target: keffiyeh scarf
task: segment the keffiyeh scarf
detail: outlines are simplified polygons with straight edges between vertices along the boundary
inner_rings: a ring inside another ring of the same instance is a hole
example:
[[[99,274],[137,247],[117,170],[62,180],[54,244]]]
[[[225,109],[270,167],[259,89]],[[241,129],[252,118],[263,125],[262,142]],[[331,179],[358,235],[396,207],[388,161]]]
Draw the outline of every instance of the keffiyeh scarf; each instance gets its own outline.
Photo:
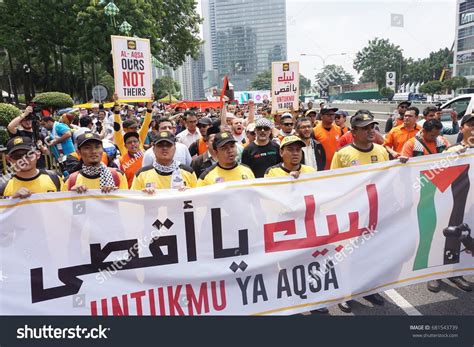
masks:
[[[163,173],[172,173],[171,177],[171,181],[170,188],[173,189],[177,189],[186,185],[180,171],[179,167],[180,163],[174,160],[173,160],[172,164],[168,166],[166,166],[162,165],[155,161],[154,161],[153,165],[156,170]]]
[[[107,187],[114,187],[116,186],[112,174],[105,164],[101,162],[99,166],[87,166],[83,165],[82,168],[82,173],[83,173],[88,176],[95,176],[99,175],[100,179],[99,184],[100,182],[100,188]]]

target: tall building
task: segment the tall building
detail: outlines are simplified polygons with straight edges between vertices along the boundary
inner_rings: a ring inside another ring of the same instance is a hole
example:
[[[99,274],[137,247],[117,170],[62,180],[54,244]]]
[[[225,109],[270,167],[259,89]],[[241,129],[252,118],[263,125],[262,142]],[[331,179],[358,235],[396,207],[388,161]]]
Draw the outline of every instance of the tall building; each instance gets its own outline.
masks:
[[[252,81],[258,73],[271,70],[272,61],[287,60],[286,6],[286,0],[202,0],[202,14],[204,18],[203,29],[204,46],[206,65],[206,71],[216,70],[220,79],[227,73],[236,90],[248,90]]]
[[[464,76],[470,81],[474,80],[474,0],[457,0],[456,23],[455,55],[453,73],[456,76]]]
[[[184,100],[196,100],[205,99],[205,96],[203,82],[203,75],[205,71],[205,66],[203,49],[201,47],[199,59],[196,60],[189,56],[187,56],[183,65],[175,70],[173,76],[176,81],[180,84],[181,88],[181,93]]]

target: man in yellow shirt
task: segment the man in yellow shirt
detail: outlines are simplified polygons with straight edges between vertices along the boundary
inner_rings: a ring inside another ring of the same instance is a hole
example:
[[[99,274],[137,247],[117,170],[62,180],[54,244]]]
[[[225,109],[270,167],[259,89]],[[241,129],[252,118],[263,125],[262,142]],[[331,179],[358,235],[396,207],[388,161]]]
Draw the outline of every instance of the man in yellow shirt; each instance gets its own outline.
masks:
[[[152,165],[141,168],[135,175],[131,188],[133,190],[141,190],[149,194],[154,194],[157,189],[175,189],[194,188],[197,184],[197,179],[192,168],[180,163],[173,159],[176,151],[176,138],[170,131],[163,131],[158,134],[154,143],[153,151],[155,155],[155,159]]]
[[[213,147],[216,152],[218,162],[202,173],[199,178],[197,186],[205,186],[225,182],[239,180],[251,179],[255,178],[251,169],[244,165],[237,163],[237,151],[236,142],[237,142],[231,134],[227,132],[223,132],[216,135],[213,143]]]
[[[106,166],[101,162],[103,151],[102,141],[99,135],[94,133],[85,133],[77,137],[77,151],[81,158],[82,164],[82,169],[71,174],[66,182],[67,190],[76,191],[79,193],[85,193],[89,189],[99,189],[105,194],[117,189],[128,189],[128,184],[125,175],[120,171]]]
[[[295,178],[299,177],[300,173],[308,173],[317,171],[312,167],[301,164],[303,153],[302,148],[306,146],[305,142],[295,135],[291,135],[284,138],[283,139],[280,145],[280,155],[282,159],[282,162],[267,169],[264,176],[265,178],[270,177],[280,177],[291,176]]]
[[[31,137],[22,137],[18,136],[11,139],[7,143],[7,158],[10,165],[8,168],[8,173],[0,178],[0,197],[6,198],[7,197],[24,199],[29,197],[34,193],[57,192],[65,189],[62,180],[54,171],[40,170],[36,168],[37,162],[41,155],[41,152],[35,148]]]
[[[361,165],[377,163],[387,161],[389,160],[388,152],[383,146],[373,143],[375,136],[375,125],[378,124],[374,119],[373,115],[363,112],[358,111],[351,119],[351,124],[354,141],[350,144],[343,147],[336,152],[331,163],[331,170],[334,169]]]

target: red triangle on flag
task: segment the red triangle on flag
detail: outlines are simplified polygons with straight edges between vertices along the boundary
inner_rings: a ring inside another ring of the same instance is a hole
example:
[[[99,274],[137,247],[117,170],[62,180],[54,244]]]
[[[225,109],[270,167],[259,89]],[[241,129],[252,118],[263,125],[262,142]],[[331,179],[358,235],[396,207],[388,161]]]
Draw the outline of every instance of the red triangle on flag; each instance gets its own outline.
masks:
[[[427,179],[431,181],[442,193],[459,177],[459,175],[470,167],[467,163],[466,165],[452,166],[451,167],[434,169],[422,171],[421,173],[425,175]]]

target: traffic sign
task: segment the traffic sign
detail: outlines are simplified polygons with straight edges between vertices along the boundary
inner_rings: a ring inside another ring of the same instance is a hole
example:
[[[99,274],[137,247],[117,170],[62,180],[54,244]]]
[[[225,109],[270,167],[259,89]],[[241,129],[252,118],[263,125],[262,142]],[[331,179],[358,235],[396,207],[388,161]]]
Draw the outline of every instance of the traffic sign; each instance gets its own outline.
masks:
[[[395,91],[396,87],[396,72],[390,71],[388,72],[386,72],[386,87],[387,87]]]
[[[97,85],[92,88],[92,96],[95,101],[99,102],[99,103],[103,101],[107,98],[108,92],[106,88],[102,85]]]

